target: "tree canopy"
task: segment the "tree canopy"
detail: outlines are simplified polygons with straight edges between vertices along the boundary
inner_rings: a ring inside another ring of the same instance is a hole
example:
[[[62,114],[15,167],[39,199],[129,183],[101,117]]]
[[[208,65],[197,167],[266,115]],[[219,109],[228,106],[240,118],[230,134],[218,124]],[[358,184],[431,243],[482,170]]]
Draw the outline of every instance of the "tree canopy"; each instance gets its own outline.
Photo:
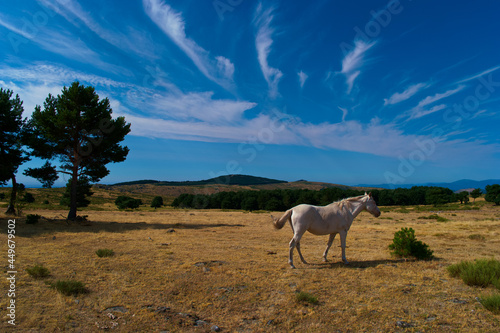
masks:
[[[112,111],[108,98],[100,99],[94,88],[90,86],[85,87],[75,80],[69,88],[64,87],[61,94],[56,97],[50,94],[46,99],[42,107],[37,105],[29,123],[29,135],[27,143],[32,150],[32,155],[48,161],[42,168],[29,168],[24,174],[34,177],[43,183],[45,187],[50,187],[57,178],[57,173],[63,173],[70,176],[69,195],[69,202],[70,210],[68,214],[68,219],[76,219],[76,212],[79,200],[78,193],[79,184],[94,183],[98,181],[109,174],[106,164],[124,161],[129,151],[127,147],[119,144],[130,131],[130,124],[126,123],[124,117],[112,118]],[[58,168],[51,163],[58,161]]]
[[[17,94],[13,99],[13,91],[0,88],[0,132],[2,133],[0,137],[0,184],[5,185],[7,181],[12,180],[12,190],[8,208],[6,214],[15,214],[15,206],[17,189],[16,174],[19,166],[30,158],[27,153],[23,148],[22,142],[25,128],[25,120],[21,117],[24,110],[23,103]]]

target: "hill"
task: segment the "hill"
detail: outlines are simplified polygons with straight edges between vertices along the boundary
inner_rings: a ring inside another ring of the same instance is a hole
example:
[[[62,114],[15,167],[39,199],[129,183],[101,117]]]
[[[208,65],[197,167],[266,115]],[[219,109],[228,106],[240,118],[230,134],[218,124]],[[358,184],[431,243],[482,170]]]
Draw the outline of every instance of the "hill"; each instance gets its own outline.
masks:
[[[413,184],[400,184],[396,185],[390,184],[384,184],[372,185],[362,184],[357,186],[363,187],[367,187],[371,186],[373,187],[389,189],[398,188],[410,188],[414,186],[431,186],[448,188],[455,192],[457,191],[471,189],[480,188],[484,191],[486,186],[494,184],[500,184],[500,179],[492,179],[479,181],[467,179],[463,179],[454,182],[446,183],[435,183]]]
[[[140,180],[136,181],[124,182],[113,184],[113,186],[130,185],[141,185],[152,184],[160,186],[188,186],[211,185],[239,185],[244,186],[257,185],[274,184],[287,183],[286,181],[254,176],[237,174],[230,175],[226,175],[208,179],[204,180],[194,181],[168,181],[146,180]]]

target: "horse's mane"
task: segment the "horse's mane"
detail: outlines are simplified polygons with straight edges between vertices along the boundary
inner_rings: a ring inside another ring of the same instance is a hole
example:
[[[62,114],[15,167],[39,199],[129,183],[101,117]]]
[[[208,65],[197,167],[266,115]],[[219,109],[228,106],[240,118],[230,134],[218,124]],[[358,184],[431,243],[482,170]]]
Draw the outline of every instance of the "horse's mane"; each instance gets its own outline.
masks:
[[[340,209],[343,209],[345,205],[349,204],[351,201],[355,201],[360,199],[360,198],[364,197],[364,195],[360,195],[360,196],[345,198],[335,202],[334,203],[338,205]]]

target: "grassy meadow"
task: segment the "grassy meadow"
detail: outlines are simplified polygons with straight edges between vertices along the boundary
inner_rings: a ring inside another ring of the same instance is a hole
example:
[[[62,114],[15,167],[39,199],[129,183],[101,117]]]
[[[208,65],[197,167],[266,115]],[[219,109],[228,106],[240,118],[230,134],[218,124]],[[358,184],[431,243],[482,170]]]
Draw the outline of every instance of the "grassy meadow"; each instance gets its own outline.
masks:
[[[278,231],[273,228],[269,212],[173,209],[168,207],[155,209],[148,207],[153,195],[145,193],[138,195],[146,204],[137,210],[119,211],[111,202],[121,191],[98,190],[92,199],[92,205],[78,213],[87,216],[85,221],[66,223],[67,210],[58,206],[56,190],[30,189],[37,199],[36,203],[25,206],[22,217],[16,217],[16,327],[9,325],[6,317],[8,281],[4,278],[0,280],[1,331],[38,332],[98,332],[102,331],[133,332],[401,332],[499,332],[500,315],[485,309],[478,299],[482,296],[500,292],[492,287],[484,288],[469,286],[447,272],[447,266],[466,260],[500,258],[500,207],[478,200],[474,204],[445,207],[381,207],[382,215],[378,220],[364,211],[354,222],[347,237],[347,265],[341,263],[338,237],[330,251],[328,264],[320,261],[328,238],[305,234],[301,242],[303,255],[310,265],[301,264],[297,254],[294,258],[297,269],[291,270],[288,264],[288,243],[292,236],[290,226]],[[414,228],[417,239],[426,243],[434,252],[435,259],[427,261],[406,260],[392,257],[388,248],[396,231],[404,227]],[[55,289],[57,282],[70,280],[84,283],[84,292],[67,296]],[[7,252],[7,217],[2,214],[0,236],[4,274],[8,271]],[[48,276],[35,278],[26,271],[37,265],[48,269]],[[27,213],[43,216],[37,224],[25,224]],[[47,198],[48,204],[39,203],[39,197]]]

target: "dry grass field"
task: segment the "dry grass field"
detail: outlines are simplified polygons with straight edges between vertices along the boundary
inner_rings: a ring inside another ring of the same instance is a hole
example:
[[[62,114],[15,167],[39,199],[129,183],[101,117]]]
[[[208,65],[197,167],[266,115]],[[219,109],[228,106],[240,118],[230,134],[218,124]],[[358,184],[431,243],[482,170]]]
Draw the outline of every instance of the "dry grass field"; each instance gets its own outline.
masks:
[[[328,238],[306,234],[302,240],[302,252],[310,264],[305,266],[295,255],[297,269],[291,270],[287,262],[289,241],[292,235],[290,227],[274,231],[269,213],[252,213],[237,211],[150,209],[135,211],[119,211],[107,203],[100,211],[90,210],[79,213],[88,215],[87,222],[67,224],[63,218],[68,211],[54,210],[26,210],[24,214],[35,213],[45,217],[34,225],[25,224],[25,217],[16,218],[16,327],[9,326],[6,316],[8,281],[2,277],[0,285],[2,291],[0,331],[39,332],[97,332],[106,330],[124,332],[285,332],[500,332],[500,315],[489,312],[477,301],[477,297],[495,291],[465,285],[462,281],[449,276],[445,267],[457,262],[482,258],[500,259],[500,208],[484,202],[479,210],[444,211],[437,214],[449,220],[445,222],[418,218],[435,213],[411,208],[383,207],[381,218],[377,219],[364,212],[354,222],[347,239],[347,255],[350,265],[341,264],[338,237],[330,252],[330,263],[322,263],[321,256]],[[418,239],[428,244],[437,258],[430,261],[403,260],[391,257],[388,247],[396,231],[403,227],[413,227]],[[66,296],[49,287],[48,283],[69,279],[84,282],[88,293]],[[1,215],[0,239],[4,272],[8,271],[7,252],[7,217]],[[50,269],[50,276],[43,279],[33,279],[25,270],[37,264]],[[96,255],[96,249],[113,249],[114,256],[101,258]],[[316,298],[317,302],[297,301],[298,293],[306,293]]]

